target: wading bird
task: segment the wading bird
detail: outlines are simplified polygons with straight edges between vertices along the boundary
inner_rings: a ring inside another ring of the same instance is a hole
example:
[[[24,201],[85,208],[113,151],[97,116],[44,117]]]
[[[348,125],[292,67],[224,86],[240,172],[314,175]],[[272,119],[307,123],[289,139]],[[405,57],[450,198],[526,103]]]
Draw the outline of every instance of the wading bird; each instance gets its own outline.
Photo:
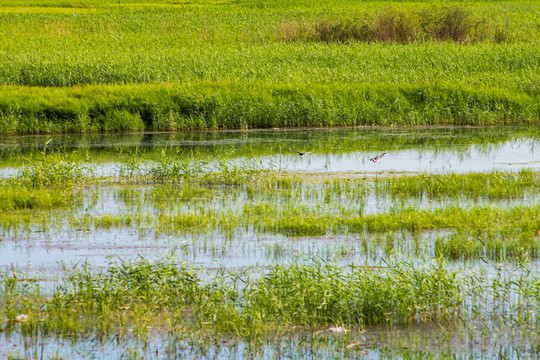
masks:
[[[307,154],[309,154],[312,152],[303,152],[293,149],[294,152],[296,152],[301,156],[303,156]]]
[[[379,160],[387,153],[386,152],[379,154],[372,158],[370,158],[370,161],[374,162],[375,164],[379,164],[380,161]]]

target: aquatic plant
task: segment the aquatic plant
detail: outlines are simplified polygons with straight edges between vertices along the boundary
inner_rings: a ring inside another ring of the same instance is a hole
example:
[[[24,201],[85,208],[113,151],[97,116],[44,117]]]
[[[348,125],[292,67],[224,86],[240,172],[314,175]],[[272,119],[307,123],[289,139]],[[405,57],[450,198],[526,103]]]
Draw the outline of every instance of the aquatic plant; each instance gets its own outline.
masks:
[[[27,184],[33,186],[56,185],[60,184],[65,185],[72,184],[76,182],[84,182],[92,173],[92,167],[79,162],[68,159],[64,159],[58,152],[56,155],[33,160],[31,164],[18,169],[17,176],[17,181],[23,184]]]
[[[488,321],[491,316],[524,324],[537,322],[536,315],[529,312],[538,304],[538,277],[525,262],[509,272],[501,267],[493,278],[486,278],[480,274],[449,270],[442,260],[415,265],[408,263],[389,263],[388,267],[351,266],[347,271],[316,259],[304,264],[295,263],[289,266],[273,266],[259,276],[244,272],[236,273],[222,269],[209,277],[198,272],[191,265],[169,258],[152,261],[141,259],[131,262],[111,262],[105,272],[97,272],[85,264],[56,286],[49,296],[41,292],[39,286],[26,286],[26,279],[14,270],[1,275],[1,294],[4,305],[0,313],[9,326],[6,331],[19,327],[24,333],[36,328],[48,333],[84,335],[86,331],[98,332],[104,335],[125,334],[128,326],[141,326],[137,331],[141,334],[147,332],[149,326],[159,326],[170,331],[186,332],[211,330],[218,336],[228,334],[240,338],[250,338],[298,328],[315,330],[329,325],[344,326],[348,328],[381,324],[417,324],[435,322],[441,324],[452,319]],[[25,322],[14,323],[15,316],[22,313],[27,316]]]
[[[38,188],[34,188],[26,186],[14,185],[5,185],[0,188],[0,212],[7,212],[19,210],[48,210],[56,208],[64,208],[70,205],[75,206],[75,199],[80,199],[80,194],[76,194],[70,189],[48,188],[42,187]]]
[[[518,172],[497,172],[441,175],[435,176],[428,174],[423,174],[416,176],[401,176],[377,181],[376,188],[381,193],[389,192],[394,199],[413,197],[411,196],[432,198],[463,196],[469,198],[485,198],[492,199],[522,197],[529,193],[537,193],[540,189],[540,176],[529,169],[525,169]]]
[[[294,264],[284,267],[273,267],[271,271],[252,287],[248,288],[246,311],[247,315],[257,326],[262,328],[269,323],[291,326],[316,326],[334,324],[349,326],[360,325],[373,325],[383,323],[419,323],[433,320],[436,318],[447,319],[459,313],[462,301],[460,285],[453,273],[449,272],[441,265],[433,265],[423,269],[415,269],[405,264],[388,269],[353,266],[350,272],[317,261],[307,265]]]
[[[133,262],[111,262],[106,272],[95,272],[86,264],[57,285],[50,296],[41,295],[38,288],[25,288],[20,279],[12,274],[2,275],[4,303],[14,303],[17,311],[26,313],[29,321],[22,327],[28,330],[35,326],[49,332],[64,334],[83,334],[96,328],[106,334],[119,331],[132,321],[147,326],[154,324],[171,328],[182,327],[207,328],[239,336],[299,326],[317,327],[332,324],[352,326],[391,323],[423,322],[452,317],[459,313],[462,302],[460,284],[442,265],[430,265],[423,269],[415,269],[411,265],[403,264],[390,269],[374,269],[355,267],[349,272],[315,261],[308,265],[275,266],[259,280],[251,280],[248,275],[221,271],[208,282],[203,280],[192,267],[169,258],[153,261],[143,259]],[[10,318],[15,313],[10,305],[2,309],[2,316]],[[167,313],[171,320],[163,318]]]

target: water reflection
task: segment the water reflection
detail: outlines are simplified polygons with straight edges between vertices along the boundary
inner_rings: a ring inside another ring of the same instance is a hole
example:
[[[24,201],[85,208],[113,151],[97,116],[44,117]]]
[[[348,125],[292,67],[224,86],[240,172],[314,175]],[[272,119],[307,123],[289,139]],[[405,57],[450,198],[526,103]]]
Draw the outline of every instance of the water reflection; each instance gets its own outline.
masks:
[[[364,172],[368,173],[379,172],[425,172],[438,174],[446,173],[486,172],[495,170],[512,171],[526,168],[536,170],[540,169],[540,142],[530,139],[519,141],[511,141],[497,145],[479,147],[475,145],[463,145],[450,149],[409,149],[405,150],[395,149],[388,149],[385,157],[376,165],[368,159],[376,154],[372,152],[363,152],[312,154],[301,157],[290,155],[282,157],[282,168],[286,170],[298,170],[310,172]],[[271,158],[274,163],[278,163],[280,158],[275,156]]]
[[[132,158],[150,163],[166,156],[211,160],[227,158],[239,165],[262,166],[263,168],[313,172],[352,172],[365,174],[391,172],[422,172],[439,173],[503,170],[540,169],[540,128],[458,128],[408,129],[366,129],[362,128],[319,130],[295,130],[236,132],[147,133],[127,134],[77,135],[0,137],[0,177],[14,176],[18,166],[28,163],[29,159],[57,152],[97,164],[96,171],[97,175],[114,176],[119,164]],[[369,158],[383,151],[388,152],[379,165],[369,162]],[[312,152],[304,156],[298,156],[293,149]]]

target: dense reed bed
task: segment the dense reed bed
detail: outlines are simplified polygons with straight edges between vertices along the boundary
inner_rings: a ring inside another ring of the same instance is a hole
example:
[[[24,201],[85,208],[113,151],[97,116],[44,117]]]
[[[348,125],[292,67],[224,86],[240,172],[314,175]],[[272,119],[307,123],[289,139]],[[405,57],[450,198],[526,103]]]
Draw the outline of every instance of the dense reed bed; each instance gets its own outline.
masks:
[[[63,132],[216,129],[222,128],[235,129],[319,126],[398,125],[498,125],[518,123],[536,124],[539,116],[538,95],[497,89],[477,90],[467,86],[443,85],[312,85],[308,86],[288,85],[259,86],[251,84],[232,84],[217,87],[213,84],[190,85],[162,86],[158,85],[110,87],[106,86],[92,86],[81,88],[54,89],[42,88],[4,88],[3,97],[0,101],[3,133],[52,133]]]
[[[539,119],[538,100],[538,9],[534,2],[481,2],[445,6],[422,3],[403,3],[342,1],[331,5],[266,3],[262,8],[255,3],[166,6],[167,2],[117,5],[102,2],[73,4],[69,7],[51,7],[51,3],[26,4],[23,12],[16,5],[0,7],[0,29],[4,42],[0,51],[0,83],[4,84],[0,98],[0,134],[10,134],[235,128],[239,129],[306,126],[457,124],[480,125],[518,123],[537,124]],[[353,32],[365,22],[384,28],[370,31],[383,37],[364,40],[334,39],[334,32]],[[323,34],[305,36],[291,24],[303,24],[311,35],[316,28],[331,33],[328,40]],[[404,35],[407,44],[399,44],[402,29],[413,31]],[[445,24],[445,34],[432,24]]]

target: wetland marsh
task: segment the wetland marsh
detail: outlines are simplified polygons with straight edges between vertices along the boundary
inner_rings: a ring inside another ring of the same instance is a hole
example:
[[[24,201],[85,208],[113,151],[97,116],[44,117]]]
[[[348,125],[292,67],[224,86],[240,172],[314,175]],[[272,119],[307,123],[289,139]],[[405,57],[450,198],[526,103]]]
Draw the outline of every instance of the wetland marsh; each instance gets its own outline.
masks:
[[[2,280],[3,355],[10,357],[101,357],[105,352],[119,358],[254,357],[258,358],[439,357],[536,357],[539,295],[538,258],[540,254],[540,138],[537,128],[499,128],[353,129],[175,133],[7,137],[0,144],[2,187],[0,224]],[[380,164],[369,162],[369,156],[387,151]],[[312,153],[300,156],[292,150],[299,148]]]
[[[540,244],[540,9],[538,0],[495,1],[263,0],[228,1],[3,0],[0,9],[0,357],[11,359],[161,359],[196,358],[312,359],[357,358],[374,359],[535,359],[539,358]],[[378,165],[369,158],[386,152]]]

